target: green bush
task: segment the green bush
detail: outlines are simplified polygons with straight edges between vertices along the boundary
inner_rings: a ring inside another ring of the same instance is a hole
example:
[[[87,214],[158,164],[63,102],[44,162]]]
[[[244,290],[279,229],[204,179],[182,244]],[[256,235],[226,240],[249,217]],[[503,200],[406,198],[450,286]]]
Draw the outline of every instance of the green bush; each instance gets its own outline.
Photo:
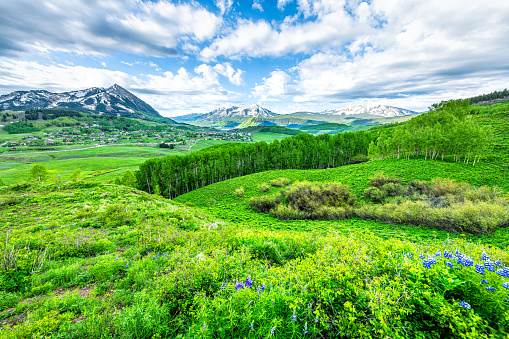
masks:
[[[274,187],[283,187],[288,185],[292,182],[287,178],[283,177],[275,179],[274,179],[270,181],[270,185]]]
[[[384,174],[383,172],[377,172],[374,176],[370,177],[369,180],[371,186],[374,187],[380,188],[386,184],[391,183],[397,184],[401,183],[401,180]]]
[[[243,197],[244,193],[244,187],[240,187],[236,189],[235,189],[233,193],[235,196],[239,197]]]
[[[380,203],[384,201],[386,197],[386,192],[376,187],[369,187],[364,190],[363,194],[364,198],[371,200],[371,201],[376,203]]]
[[[356,203],[356,199],[355,195],[351,194],[346,185],[339,183],[328,182],[320,183],[312,183],[305,181],[301,182],[296,182],[283,191],[283,195],[285,199],[292,208],[302,211],[311,212],[321,206],[329,206],[340,207],[351,206]]]
[[[277,205],[281,203],[281,195],[282,194],[278,193],[274,195],[266,195],[255,197],[250,198],[248,202],[250,206],[258,212],[267,213],[273,208]]]
[[[263,183],[259,185],[258,188],[260,192],[268,192],[270,189],[270,185],[266,183]]]

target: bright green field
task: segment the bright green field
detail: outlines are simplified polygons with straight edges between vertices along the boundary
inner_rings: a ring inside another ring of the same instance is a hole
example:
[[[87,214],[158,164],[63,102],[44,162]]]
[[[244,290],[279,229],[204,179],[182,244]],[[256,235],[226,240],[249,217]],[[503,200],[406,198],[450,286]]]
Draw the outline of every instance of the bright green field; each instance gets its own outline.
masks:
[[[178,197],[174,200],[180,202],[189,202],[201,208],[209,214],[230,222],[239,223],[251,226],[272,229],[302,230],[306,231],[319,229],[326,230],[330,228],[340,230],[345,233],[360,231],[367,231],[372,232],[384,238],[415,239],[428,239],[453,237],[457,235],[442,231],[432,230],[410,226],[398,226],[386,225],[379,222],[359,220],[355,219],[340,221],[327,221],[295,220],[289,221],[276,219],[266,214],[258,213],[251,209],[247,202],[250,197],[264,194],[259,191],[257,187],[262,183],[268,183],[273,179],[285,177],[293,182],[297,180],[318,181],[335,181],[345,183],[360,198],[364,189],[369,185],[367,178],[381,171],[392,176],[400,178],[405,182],[413,180],[430,180],[437,177],[450,178],[476,185],[499,186],[505,190],[509,190],[509,177],[506,171],[495,165],[487,163],[479,163],[474,166],[461,163],[453,163],[437,161],[413,160],[383,160],[345,166],[332,169],[318,170],[295,170],[273,171],[258,173],[221,182],[201,188]],[[509,229],[498,229],[493,235],[481,237],[481,241],[505,248],[509,245]],[[233,191],[240,187],[245,187],[245,195],[240,198],[234,195]],[[272,187],[268,194],[278,192],[278,188]],[[464,235],[469,238],[478,238],[470,235]]]

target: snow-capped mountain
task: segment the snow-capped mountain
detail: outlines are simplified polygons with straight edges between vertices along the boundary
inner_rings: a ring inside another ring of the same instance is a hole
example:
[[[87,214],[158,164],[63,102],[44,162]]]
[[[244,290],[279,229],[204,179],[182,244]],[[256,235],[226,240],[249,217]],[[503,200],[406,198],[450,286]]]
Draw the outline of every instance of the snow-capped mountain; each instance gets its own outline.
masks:
[[[223,119],[235,117],[245,118],[260,117],[273,117],[279,115],[276,113],[274,113],[264,108],[254,104],[255,105],[237,107],[235,106],[228,108],[221,107],[203,115],[199,118],[203,118],[212,119],[210,118],[219,119]]]
[[[255,104],[248,106],[241,106],[239,107],[235,106],[228,108],[220,107],[208,113],[202,114],[192,114],[176,117],[172,117],[172,119],[178,122],[185,122],[200,126],[211,126],[228,128],[232,128],[240,124],[244,121],[251,118],[261,117],[266,118],[278,116],[278,114],[259,106]]]
[[[383,117],[397,117],[415,114],[416,112],[409,110],[395,107],[391,106],[381,105],[354,105],[356,106],[351,106],[334,110],[327,110],[319,113],[323,114],[344,115],[353,115],[366,114],[375,115]]]
[[[104,114],[131,117],[141,117],[145,115],[149,116],[160,117],[159,113],[146,103],[130,92],[116,84],[108,88],[99,88],[95,87],[83,90],[73,91],[61,93],[54,93],[43,90],[19,91],[13,92],[9,94],[0,96],[0,108],[14,110],[24,110],[41,108],[50,109],[70,109],[99,114]]]

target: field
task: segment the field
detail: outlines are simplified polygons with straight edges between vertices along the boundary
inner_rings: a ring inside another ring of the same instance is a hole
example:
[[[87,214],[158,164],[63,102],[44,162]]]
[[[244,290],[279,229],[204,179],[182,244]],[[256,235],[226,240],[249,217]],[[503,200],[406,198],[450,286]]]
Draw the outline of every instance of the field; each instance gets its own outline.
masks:
[[[9,185],[0,186],[0,250],[3,255],[0,273],[0,338],[388,338],[507,338],[509,331],[509,252],[509,227],[500,227],[492,233],[472,234],[373,220],[282,220],[254,210],[249,204],[250,198],[275,194],[287,188],[276,179],[287,178],[289,182],[308,181],[312,183],[339,182],[346,185],[359,204],[369,204],[363,193],[370,185],[369,178],[380,172],[399,179],[405,184],[418,180],[429,182],[437,178],[449,178],[478,187],[487,186],[501,199],[509,199],[507,104],[474,107],[480,111],[471,117],[484,124],[493,124],[496,134],[494,149],[476,164],[419,158],[373,160],[329,169],[268,171],[231,179],[197,189],[171,200],[111,182],[128,169],[135,171],[143,160],[183,151],[133,146],[107,146],[89,149],[0,156],[0,178]],[[52,176],[61,175],[60,183],[28,181],[32,164],[44,164]],[[219,140],[200,140],[190,148],[195,151],[223,143]],[[70,181],[70,175],[78,167],[85,173],[82,180]],[[277,136],[263,132],[257,137],[271,141]]]

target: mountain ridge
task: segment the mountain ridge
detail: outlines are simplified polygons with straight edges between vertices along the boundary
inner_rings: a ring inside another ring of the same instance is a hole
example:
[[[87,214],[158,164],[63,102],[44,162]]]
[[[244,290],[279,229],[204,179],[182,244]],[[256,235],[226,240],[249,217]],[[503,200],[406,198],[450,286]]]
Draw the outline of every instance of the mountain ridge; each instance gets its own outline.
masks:
[[[154,117],[162,117],[157,111],[148,104],[121,86],[115,84],[107,88],[95,87],[80,90],[55,93],[44,90],[16,91],[0,96],[0,108],[15,110],[42,109],[69,109],[82,111],[90,113],[112,115],[134,118],[143,118],[143,116]]]

